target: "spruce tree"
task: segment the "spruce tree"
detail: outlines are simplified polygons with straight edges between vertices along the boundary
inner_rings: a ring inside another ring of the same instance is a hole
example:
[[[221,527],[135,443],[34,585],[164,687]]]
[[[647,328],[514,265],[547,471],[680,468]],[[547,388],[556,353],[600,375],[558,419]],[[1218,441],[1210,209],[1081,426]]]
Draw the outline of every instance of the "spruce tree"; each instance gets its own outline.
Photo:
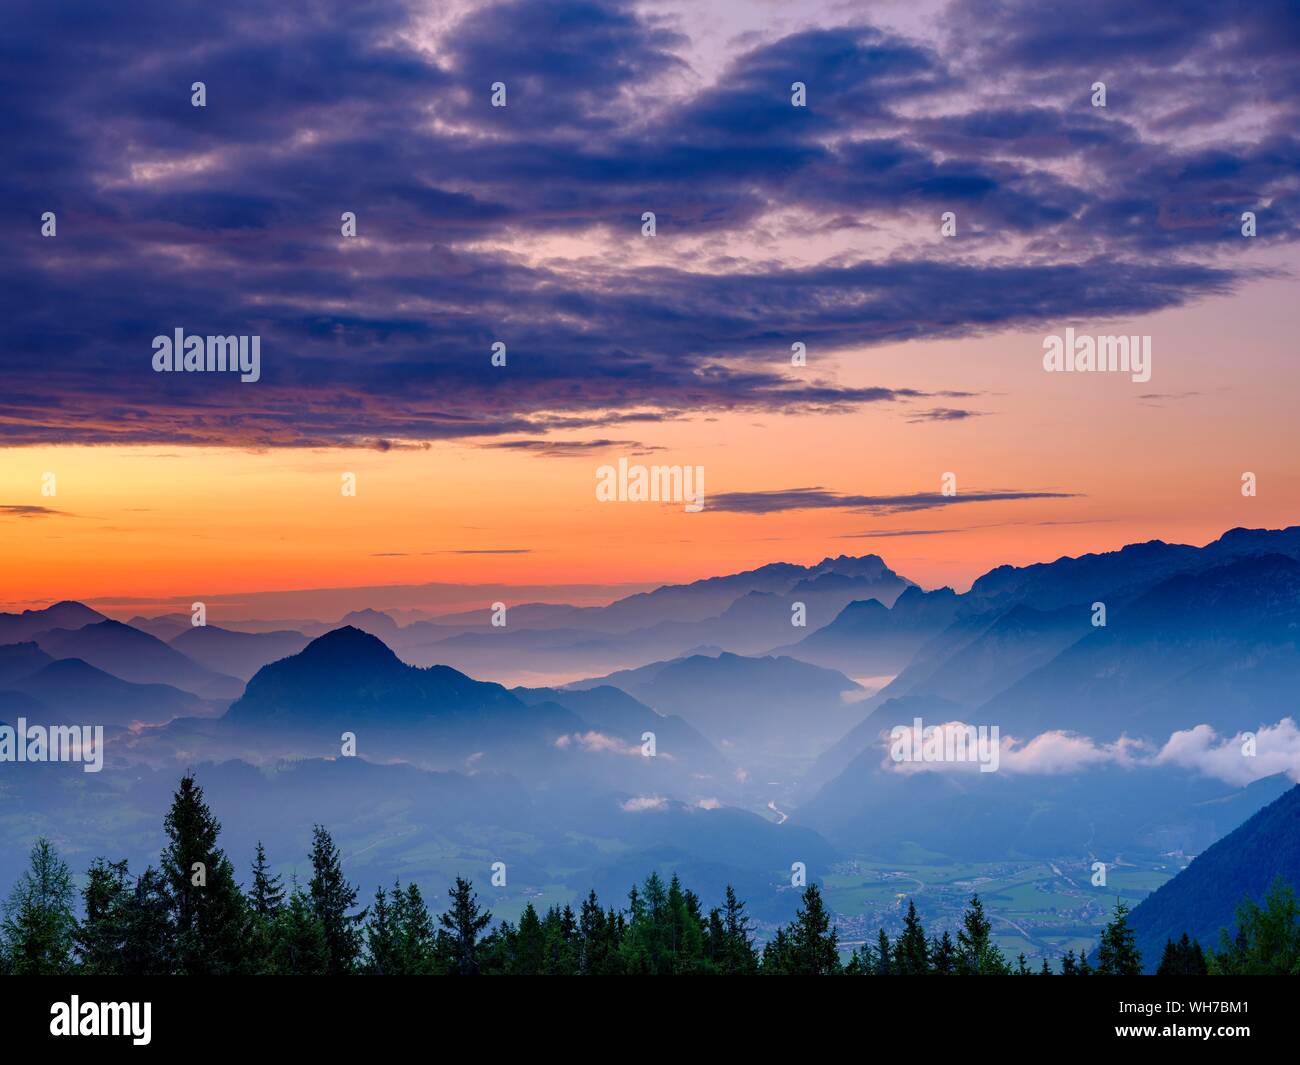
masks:
[[[607,926],[606,915],[600,905],[595,891],[591,890],[581,906],[578,921],[579,946],[578,970],[581,975],[609,975],[610,955],[617,951],[617,945],[611,941],[611,933]]]
[[[1207,960],[1209,973],[1226,975],[1300,975],[1300,907],[1292,887],[1279,876],[1272,883],[1261,906],[1247,895],[1236,909],[1237,936],[1230,941],[1226,928],[1220,932],[1220,949],[1212,952]]]
[[[348,913],[357,902],[358,890],[346,880],[341,865],[340,853],[328,831],[320,824],[313,827],[313,842],[311,856],[313,875],[308,888],[313,910],[324,932],[329,957],[328,972],[332,975],[345,975],[354,972],[360,956],[362,941],[362,924],[366,915],[365,909],[357,914]]]
[[[545,935],[545,957],[544,974],[549,975],[575,975],[577,971],[577,956],[579,948],[576,917],[567,903],[562,909],[553,905],[543,924]]]
[[[761,955],[760,970],[761,975],[794,975],[797,970],[793,959],[790,938],[785,928],[778,928],[772,939],[765,944]]]
[[[363,970],[370,975],[400,975],[400,964],[398,957],[397,934],[394,927],[394,921],[388,905],[387,896],[383,888],[376,889],[374,902],[369,909],[365,930],[367,956]]]
[[[48,838],[39,837],[31,849],[29,869],[23,873],[4,905],[4,918],[0,928],[1,952],[5,955],[7,968],[12,975],[56,975],[68,973],[72,968],[76,921],[71,908],[74,894],[68,866],[59,858]]]
[[[917,915],[913,899],[909,901],[908,910],[904,920],[904,931],[897,940],[894,949],[894,972],[900,975],[927,975],[930,971],[928,944],[924,930]]]
[[[991,940],[991,924],[985,915],[982,903],[977,894],[972,896],[967,910],[964,915],[962,928],[958,932],[958,947],[957,970],[959,975],[1003,975],[1011,973],[1010,967],[1000,949]]]
[[[542,924],[532,903],[528,902],[525,906],[513,939],[513,953],[510,974],[531,976],[542,974],[545,960],[545,937]]]
[[[123,936],[120,919],[121,901],[128,890],[133,886],[126,862],[110,863],[102,858],[95,858],[87,873],[87,881],[82,893],[84,917],[74,936],[79,971],[88,975],[115,975],[118,971]]]
[[[1141,975],[1141,956],[1136,946],[1135,934],[1127,922],[1128,907],[1122,902],[1117,900],[1113,918],[1103,930],[1098,950],[1098,975]]]
[[[745,912],[745,903],[738,899],[732,885],[726,885],[722,921],[725,939],[725,945],[721,962],[722,972],[731,975],[753,975],[757,970],[758,958],[750,928],[750,921]]]
[[[480,909],[477,897],[473,892],[471,883],[458,876],[449,892],[451,905],[448,911],[440,915],[439,951],[443,958],[447,971],[453,975],[479,975],[478,953],[479,937],[492,920],[491,913]]]
[[[789,931],[791,965],[795,975],[827,975],[838,974],[842,967],[838,950],[838,931],[831,926],[830,916],[824,905],[820,890],[816,884],[809,884],[803,892],[802,904]]]
[[[1177,943],[1168,939],[1156,975],[1193,976],[1207,975],[1208,970],[1205,955],[1199,942],[1191,940],[1185,931]]]
[[[956,948],[948,931],[944,930],[941,938],[937,941],[931,940],[931,971],[936,975],[955,975],[957,968],[957,955]]]
[[[271,971],[276,918],[284,906],[285,891],[282,878],[271,874],[263,843],[258,840],[252,869],[253,875],[252,885],[248,897],[250,916],[249,943],[249,971],[262,975]]]
[[[1167,938],[1160,963],[1155,974],[1161,976],[1181,975],[1181,959],[1176,946],[1171,938]]]
[[[436,938],[433,921],[417,884],[412,882],[407,886],[403,900],[403,905],[399,906],[395,929],[400,949],[402,972],[407,975],[428,975],[437,972],[435,953]]]
[[[272,919],[283,905],[285,894],[281,877],[271,875],[262,841],[256,843],[256,850],[253,868],[253,880],[249,901],[253,913],[259,918]]]
[[[236,882],[232,864],[217,843],[221,827],[204,800],[203,791],[191,773],[182,778],[164,822],[168,843],[162,852],[161,865],[173,907],[177,961],[182,973],[189,975],[221,975],[249,971],[248,951],[250,922],[248,908]]]
[[[274,919],[270,971],[278,975],[312,976],[330,974],[332,958],[326,930],[316,911],[313,900],[301,889],[295,886],[286,903],[277,913]]]
[[[171,975],[183,972],[177,948],[176,905],[169,889],[168,878],[163,872],[150,866],[135,881],[133,889],[123,892],[113,903],[113,923],[121,932],[121,945],[117,963],[117,974],[128,976],[150,976]]]
[[[884,976],[893,974],[892,951],[888,937],[884,929],[880,928],[878,932],[877,945],[875,952],[875,975]]]

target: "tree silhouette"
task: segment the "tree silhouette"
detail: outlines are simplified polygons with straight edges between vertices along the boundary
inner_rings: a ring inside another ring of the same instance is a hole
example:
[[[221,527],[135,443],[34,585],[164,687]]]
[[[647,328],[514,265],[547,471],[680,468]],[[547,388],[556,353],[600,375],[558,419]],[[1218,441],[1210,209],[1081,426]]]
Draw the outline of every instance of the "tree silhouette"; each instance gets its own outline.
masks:
[[[66,973],[72,968],[76,921],[71,906],[74,894],[68,867],[60,858],[47,838],[39,837],[31,849],[29,868],[19,879],[4,905],[4,919],[0,926],[0,953],[4,956],[6,969],[13,975],[54,975]]]

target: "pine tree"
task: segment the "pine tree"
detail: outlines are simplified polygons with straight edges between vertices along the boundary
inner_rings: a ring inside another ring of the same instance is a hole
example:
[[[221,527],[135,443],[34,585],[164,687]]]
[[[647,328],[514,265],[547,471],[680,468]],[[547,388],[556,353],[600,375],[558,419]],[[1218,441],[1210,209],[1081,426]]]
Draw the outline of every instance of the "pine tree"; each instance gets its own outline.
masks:
[[[388,905],[387,896],[382,887],[376,890],[374,902],[369,909],[365,930],[367,953],[364,970],[369,975],[400,975],[400,963],[398,957],[397,934],[394,927],[394,921]],[[401,895],[395,886],[395,894]]]
[[[549,975],[577,975],[578,938],[576,918],[570,906],[566,904],[562,909],[552,905],[543,924],[545,936],[545,957],[544,974]]]
[[[280,876],[271,876],[262,841],[256,843],[256,852],[253,867],[253,882],[249,900],[252,911],[257,917],[266,919],[273,918],[284,903],[285,893]]]
[[[682,891],[682,911],[678,919],[682,929],[679,951],[679,972],[701,974],[716,972],[706,956],[707,922],[703,915],[701,900],[690,888]]]
[[[707,922],[706,933],[705,951],[707,959],[713,971],[720,973],[724,972],[727,949],[726,933],[721,908],[714,907],[710,910]]]
[[[640,891],[634,886],[630,892],[625,933],[622,937],[621,952],[627,973],[631,975],[666,975],[671,973],[675,958],[673,948],[675,924],[668,890],[657,872],[652,872],[645,880]]]
[[[1199,942],[1191,940],[1185,931],[1177,943],[1168,939],[1156,975],[1199,976],[1207,975],[1208,969],[1206,959]]]
[[[285,895],[282,878],[271,874],[262,841],[257,841],[253,869],[252,887],[248,896],[250,922],[248,955],[250,960],[249,968],[252,973],[264,974],[271,971],[274,942],[275,919],[283,908]]]
[[[957,955],[956,948],[948,931],[945,929],[939,941],[931,940],[931,948],[932,972],[936,975],[954,975],[957,970]]]
[[[722,915],[725,947],[720,963],[722,972],[731,975],[752,975],[757,971],[758,957],[750,930],[750,921],[745,912],[745,903],[739,900],[732,886],[727,884]]]
[[[444,958],[447,971],[454,975],[475,975],[479,973],[478,953],[479,937],[492,920],[490,912],[480,910],[477,897],[473,892],[471,883],[458,876],[449,892],[452,907],[440,916],[439,952]]]
[[[87,883],[82,893],[84,917],[74,936],[79,971],[88,975],[113,975],[117,973],[123,937],[119,919],[121,900],[128,889],[130,878],[126,862],[108,863],[102,858],[96,858],[87,872]]]
[[[615,922],[612,912],[607,916],[600,906],[596,893],[592,889],[580,909],[578,924],[579,945],[578,972],[582,975],[612,975],[620,971]]]
[[[58,856],[48,838],[39,837],[30,851],[30,867],[19,879],[4,906],[4,919],[0,927],[0,952],[6,957],[6,967],[13,975],[54,975],[68,973],[72,968],[76,922],[71,906],[74,894],[68,867]]]
[[[163,825],[169,842],[162,852],[161,871],[165,877],[173,907],[177,959],[182,973],[189,975],[213,975],[245,972],[250,968],[248,950],[250,922],[248,908],[236,882],[232,864],[217,844],[221,826],[205,803],[202,789],[189,773],[181,781]]]
[[[824,907],[820,890],[816,884],[809,884],[803,892],[802,904],[789,931],[790,955],[795,975],[837,975],[842,969],[838,949],[838,931],[831,926],[829,914]]]
[[[968,909],[963,917],[963,926],[958,932],[958,947],[957,970],[959,975],[1004,975],[1010,973],[1010,967],[1001,951],[991,940],[991,924],[985,916],[982,903],[977,894],[972,896]]]
[[[270,962],[270,971],[279,975],[328,975],[331,971],[331,953],[325,927],[317,913],[312,899],[300,888],[295,887],[290,894],[287,902],[274,917],[273,945]]]
[[[1293,889],[1279,875],[1267,891],[1262,908],[1247,895],[1236,909],[1237,936],[1230,941],[1226,929],[1220,932],[1221,948],[1212,952],[1207,960],[1209,973],[1227,975],[1300,975],[1300,907]]]
[[[1117,900],[1113,918],[1102,932],[1098,952],[1098,975],[1141,975],[1141,956],[1136,946],[1135,934],[1127,922],[1128,907],[1122,902]]]
[[[135,881],[133,889],[123,892],[115,901],[111,912],[113,925],[120,930],[121,944],[117,962],[117,974],[127,976],[150,976],[171,975],[182,972],[178,955],[175,916],[176,908],[165,873],[150,866]]]
[[[928,944],[924,930],[918,918],[913,900],[909,900],[908,910],[904,920],[904,931],[897,940],[894,949],[894,972],[900,975],[927,975],[930,971]]]
[[[329,956],[328,970],[331,976],[349,974],[355,970],[361,953],[362,935],[361,925],[366,915],[365,909],[356,915],[348,912],[357,902],[358,890],[346,881],[341,865],[340,853],[328,831],[320,824],[313,827],[313,843],[311,856],[313,876],[309,884],[309,893],[313,910],[323,928]]]
[[[1046,957],[1044,957],[1038,974],[1042,976],[1050,976],[1054,975],[1051,967]]]
[[[541,922],[531,902],[528,902],[521,915],[518,928],[513,939],[513,954],[510,975],[539,975],[543,972],[545,953],[545,938]]]
[[[1024,976],[1031,975],[1027,965],[1027,960],[1023,952],[1019,952],[1017,959],[1017,966],[1014,974]]]
[[[876,962],[875,975],[884,976],[893,974],[891,945],[886,933],[882,927],[878,932],[877,946],[875,953]]]
[[[796,971],[789,934],[784,928],[778,928],[772,939],[765,943],[761,956],[760,971],[761,975],[793,975]]]
[[[1076,963],[1074,951],[1072,949],[1067,951],[1062,960],[1062,975],[1068,976],[1079,975],[1079,972]]]
[[[438,971],[435,956],[436,938],[433,921],[417,884],[411,882],[406,889],[403,902],[396,921],[396,932],[401,954],[401,971],[407,975],[429,975]]]

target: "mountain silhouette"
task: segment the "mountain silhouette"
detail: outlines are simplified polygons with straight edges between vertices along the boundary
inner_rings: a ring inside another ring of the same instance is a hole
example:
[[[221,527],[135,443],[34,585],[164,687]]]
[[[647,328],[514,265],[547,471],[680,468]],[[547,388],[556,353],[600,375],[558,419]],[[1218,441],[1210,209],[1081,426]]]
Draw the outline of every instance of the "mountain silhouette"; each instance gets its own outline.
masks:
[[[205,698],[231,698],[239,694],[241,686],[236,679],[215,672],[200,665],[155,637],[117,621],[107,619],[76,629],[55,629],[41,633],[34,638],[42,650],[56,658],[78,658],[121,679],[136,683],[160,683],[190,691]]]
[[[231,630],[212,625],[190,626],[168,641],[169,645],[210,670],[235,677],[246,682],[264,665],[302,650],[310,640],[299,632],[285,630],[253,633]]]
[[[205,704],[194,694],[163,684],[138,684],[124,681],[79,659],[60,659],[49,663],[28,676],[8,684],[9,688],[37,700],[44,710],[42,718],[47,723],[118,725],[126,726],[134,722],[163,723],[180,716],[192,716],[203,712]]]
[[[1190,865],[1142,901],[1132,912],[1129,918],[1147,973],[1156,970],[1166,939],[1178,940],[1185,931],[1206,949],[1219,947],[1219,929],[1228,929],[1230,938],[1235,932],[1235,908],[1247,895],[1260,904],[1276,876],[1281,876],[1294,887],[1300,888],[1300,786],[1293,787],[1193,859]]]
[[[39,633],[58,628],[75,629],[106,620],[104,615],[78,602],[65,600],[37,610],[26,610],[16,614],[0,612],[0,645],[30,640]]]
[[[296,736],[309,735],[337,751],[341,730],[356,733],[363,749],[395,757],[417,754],[437,764],[452,764],[471,755],[482,755],[489,763],[531,756],[541,763],[554,756],[555,739],[587,728],[580,718],[552,702],[530,707],[497,683],[477,681],[445,665],[420,668],[405,664],[378,638],[348,625],[314,639],[300,652],[260,668],[222,720],[226,725]]]

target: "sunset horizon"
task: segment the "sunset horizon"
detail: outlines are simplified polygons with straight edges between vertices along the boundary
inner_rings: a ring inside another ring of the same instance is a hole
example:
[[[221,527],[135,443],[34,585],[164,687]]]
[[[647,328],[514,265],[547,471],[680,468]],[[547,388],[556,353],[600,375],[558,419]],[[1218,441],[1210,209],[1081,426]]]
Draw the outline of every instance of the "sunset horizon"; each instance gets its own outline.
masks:
[[[1300,299],[1300,6],[1293,0],[1075,0],[314,0],[310,3],[16,0],[0,16],[0,201],[7,219],[0,292],[0,977],[13,1024],[41,1045],[66,1038],[209,1050],[208,1033],[298,1057],[420,1033],[442,999],[516,1009],[520,984],[353,981],[368,976],[1121,976],[1125,981],[787,983],[824,1012],[837,986],[911,1028],[940,1013],[1003,1018],[1014,1047],[1287,1037],[1287,983],[1153,978],[1300,974]],[[626,991],[596,993],[631,1021]]]

